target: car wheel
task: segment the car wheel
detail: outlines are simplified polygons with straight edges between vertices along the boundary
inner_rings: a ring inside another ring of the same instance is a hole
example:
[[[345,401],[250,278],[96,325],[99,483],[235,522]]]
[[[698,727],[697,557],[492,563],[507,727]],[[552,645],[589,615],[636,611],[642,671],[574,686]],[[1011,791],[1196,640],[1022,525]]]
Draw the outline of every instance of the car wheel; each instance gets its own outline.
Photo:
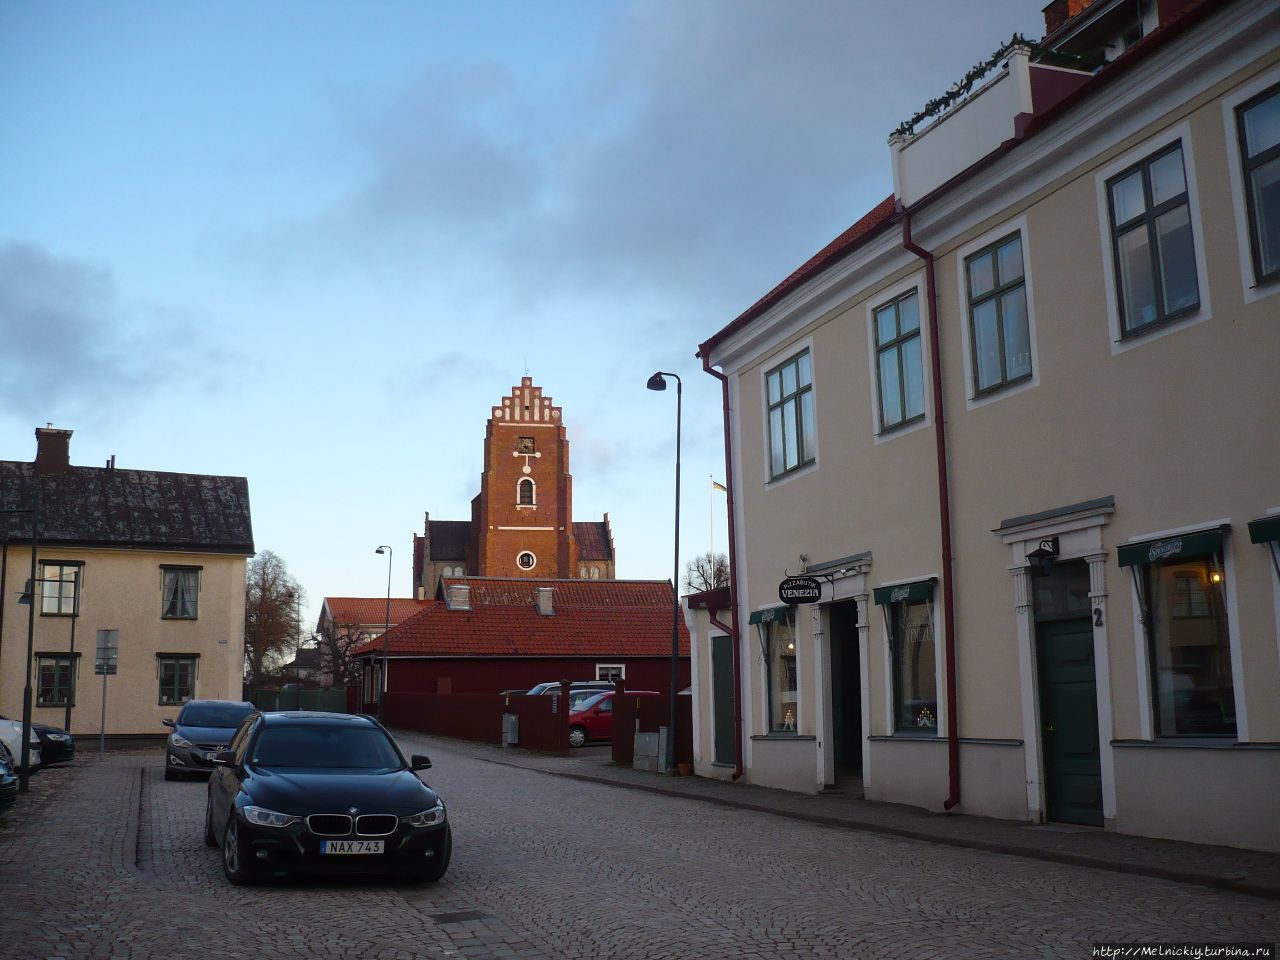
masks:
[[[588,738],[586,728],[579,726],[575,726],[570,729],[568,739],[571,747],[581,747],[585,745]]]
[[[416,875],[416,879],[421,882],[436,882],[444,876],[450,864],[452,843],[451,838],[451,829],[446,823],[445,837],[440,854],[431,860],[430,866]]]
[[[207,847],[213,848],[218,846],[217,838],[213,828],[212,819],[212,799],[210,798],[206,805],[205,832],[205,843]]]
[[[244,856],[244,847],[239,838],[238,818],[233,810],[229,816],[222,843],[222,861],[224,873],[229,882],[237,886],[250,884],[252,880]]]

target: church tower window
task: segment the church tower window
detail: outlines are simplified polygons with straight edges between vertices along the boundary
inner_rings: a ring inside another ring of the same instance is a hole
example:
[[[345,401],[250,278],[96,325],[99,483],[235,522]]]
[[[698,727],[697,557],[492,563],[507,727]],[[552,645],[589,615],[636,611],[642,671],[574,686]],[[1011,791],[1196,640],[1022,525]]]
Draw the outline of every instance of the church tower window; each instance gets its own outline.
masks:
[[[518,481],[518,489],[517,504],[523,506],[531,506],[535,505],[535,484],[533,480],[529,478],[523,478]]]

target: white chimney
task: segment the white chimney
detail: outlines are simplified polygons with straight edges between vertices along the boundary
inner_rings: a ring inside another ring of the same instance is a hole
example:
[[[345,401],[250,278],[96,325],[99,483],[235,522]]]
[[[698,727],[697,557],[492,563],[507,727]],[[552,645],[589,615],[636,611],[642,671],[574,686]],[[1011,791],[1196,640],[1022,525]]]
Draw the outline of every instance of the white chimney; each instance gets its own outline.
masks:
[[[469,596],[470,589],[468,585],[462,584],[448,584],[446,588],[446,608],[451,611],[471,611],[471,606]]]
[[[538,613],[545,616],[550,616],[554,615],[553,601],[553,587],[537,587],[536,600]]]

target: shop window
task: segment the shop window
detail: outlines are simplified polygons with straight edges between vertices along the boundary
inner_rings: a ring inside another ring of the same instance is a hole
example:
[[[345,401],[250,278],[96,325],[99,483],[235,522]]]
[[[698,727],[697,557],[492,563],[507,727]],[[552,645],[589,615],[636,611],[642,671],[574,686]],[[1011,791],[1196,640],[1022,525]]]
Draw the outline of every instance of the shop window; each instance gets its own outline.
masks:
[[[1200,304],[1196,259],[1186,175],[1181,140],[1106,181],[1122,338],[1194,312]]]
[[[757,626],[765,668],[765,678],[768,703],[768,733],[795,733],[798,729],[798,680],[796,643],[793,612],[789,607],[755,613],[751,619]]]
[[[70,616],[78,612],[78,592],[84,566],[79,563],[55,562],[46,562],[41,565],[40,595],[41,595],[41,615],[58,616]]]
[[[766,373],[768,426],[769,469],[771,480],[813,462],[816,454],[816,429],[810,352],[806,350]]]
[[[875,601],[882,608],[891,655],[892,673],[893,720],[895,733],[936,733],[938,725],[937,656],[933,625],[932,580],[875,589]]]
[[[200,577],[200,567],[175,567],[167,566],[162,568],[163,580],[162,591],[162,619],[198,619],[198,597]]]
[[[920,331],[919,300],[917,291],[913,290],[874,310],[874,330],[877,356],[876,371],[881,431],[886,431],[923,418],[925,413],[924,383]]]
[[[185,703],[194,697],[198,658],[193,656],[177,655],[168,656],[162,655],[157,657],[159,681],[159,704],[163,706]]]
[[[1251,251],[1256,282],[1261,283],[1280,279],[1280,86],[1274,86],[1236,108],[1237,124],[1242,159]]]
[[[973,389],[975,397],[1030,379],[1032,375],[1032,357],[1021,233],[1014,233],[965,258],[965,275],[968,303]]]
[[[76,658],[69,655],[37,654],[37,696],[36,705],[42,707],[62,707],[75,705],[75,672]]]

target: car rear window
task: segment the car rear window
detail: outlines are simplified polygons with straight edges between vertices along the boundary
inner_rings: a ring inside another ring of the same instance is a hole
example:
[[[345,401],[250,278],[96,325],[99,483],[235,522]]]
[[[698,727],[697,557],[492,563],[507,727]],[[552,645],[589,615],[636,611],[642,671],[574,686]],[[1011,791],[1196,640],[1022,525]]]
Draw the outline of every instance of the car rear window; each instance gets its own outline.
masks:
[[[363,727],[289,725],[281,727],[268,727],[262,731],[252,749],[251,763],[262,767],[327,768],[377,770],[401,767],[401,760],[392,742],[381,730]]]
[[[191,726],[218,728],[236,728],[244,718],[255,710],[252,706],[208,705],[188,705],[179,716],[178,723]]]

